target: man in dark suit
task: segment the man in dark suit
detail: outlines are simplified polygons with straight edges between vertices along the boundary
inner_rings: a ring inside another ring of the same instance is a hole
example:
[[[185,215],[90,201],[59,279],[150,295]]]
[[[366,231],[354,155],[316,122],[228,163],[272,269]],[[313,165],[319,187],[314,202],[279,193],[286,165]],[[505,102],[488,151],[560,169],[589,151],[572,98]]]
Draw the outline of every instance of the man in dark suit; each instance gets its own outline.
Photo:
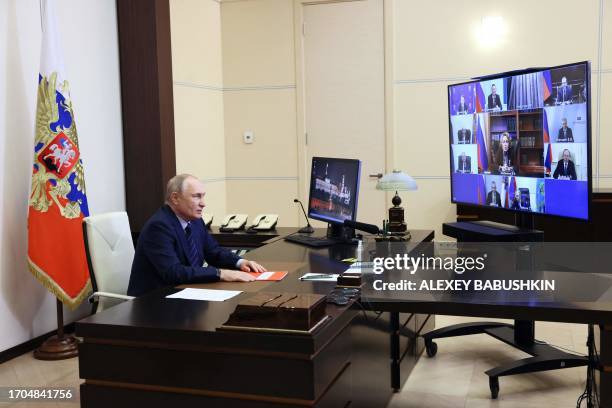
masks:
[[[471,144],[471,130],[463,128],[459,129],[457,133],[458,137],[458,144]]]
[[[458,160],[458,169],[457,171],[461,173],[471,173],[471,157],[467,156],[466,155],[464,151],[459,157]]]
[[[486,205],[501,207],[501,197],[499,193],[496,189],[496,185],[495,181],[491,181],[491,190],[487,195],[486,201]]]
[[[512,209],[516,210],[520,210],[522,209],[520,205],[520,194],[519,190],[516,190],[515,193],[514,197],[511,202],[510,207]]]
[[[574,142],[572,129],[567,126],[567,119],[563,117],[562,122],[562,126],[559,130],[558,133],[557,142]]]
[[[492,83],[491,89],[491,93],[488,97],[487,110],[502,110],[502,105],[500,97],[496,92],[496,85]]]
[[[465,114],[469,113],[469,109],[467,104],[463,95],[461,95],[459,104],[457,106],[457,114]]]
[[[570,153],[568,149],[563,150],[563,160],[559,161],[555,170],[553,174],[553,179],[576,180],[577,178],[575,166],[572,160],[570,160]]]
[[[557,98],[556,102],[559,104],[567,104],[571,103],[572,99],[572,89],[571,85],[568,85],[566,77],[562,77],[561,84],[557,90]]]
[[[128,295],[139,296],[162,287],[191,283],[203,283],[220,281],[252,281],[255,277],[245,272],[265,272],[265,268],[253,261],[242,259],[226,249],[220,247],[204,226],[201,216],[204,206],[204,185],[192,175],[182,174],[174,177],[168,182],[166,193],[166,204],[157,211],[145,224],[139,236],[132,267],[128,290]],[[203,266],[205,260],[209,265]]]

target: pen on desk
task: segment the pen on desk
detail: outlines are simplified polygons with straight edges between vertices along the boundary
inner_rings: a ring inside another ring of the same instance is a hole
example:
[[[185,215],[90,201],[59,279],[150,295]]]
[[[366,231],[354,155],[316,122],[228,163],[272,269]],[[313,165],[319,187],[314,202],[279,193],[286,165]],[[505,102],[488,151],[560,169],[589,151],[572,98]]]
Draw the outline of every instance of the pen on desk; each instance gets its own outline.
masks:
[[[330,274],[314,274],[316,275],[304,276],[299,279],[302,280],[311,280],[325,278],[329,278],[333,276]]]

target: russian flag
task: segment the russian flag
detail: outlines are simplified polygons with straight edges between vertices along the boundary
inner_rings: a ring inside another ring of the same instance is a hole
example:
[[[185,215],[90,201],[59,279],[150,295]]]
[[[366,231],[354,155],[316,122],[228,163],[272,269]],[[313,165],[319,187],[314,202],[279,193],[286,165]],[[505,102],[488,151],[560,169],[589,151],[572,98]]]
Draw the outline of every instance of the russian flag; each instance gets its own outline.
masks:
[[[548,126],[547,114],[546,109],[543,109],[543,140],[546,151],[544,161],[547,176],[550,175],[551,171],[552,159],[552,150],[550,140],[550,136]]]
[[[481,205],[485,205],[486,201],[486,192],[484,176],[480,175],[478,175],[478,203]]]
[[[547,150],[545,158],[545,161],[546,175],[550,176],[551,172],[552,158],[552,150],[551,145],[549,142],[547,145]]]
[[[544,144],[546,144],[550,143],[550,137],[548,124],[547,115],[546,109],[543,109],[543,140]]]
[[[55,0],[43,0],[41,4],[42,30],[41,62],[37,86],[37,99],[31,188],[28,213],[28,266],[32,274],[63,303],[74,309],[91,293],[92,288],[83,237],[82,222],[89,214],[85,185],[83,161],[79,149],[78,136],[68,81],[64,77],[65,71],[57,21],[55,17]]]
[[[508,191],[509,189],[507,196],[507,202],[508,200],[508,194],[510,198],[510,200],[513,200],[516,193],[516,187],[517,189],[516,181],[516,177],[514,176],[512,176],[510,181]]]
[[[488,170],[488,161],[487,148],[485,140],[480,121],[480,116],[478,116],[476,128],[477,149],[478,155],[478,162],[479,172],[482,172]]]
[[[484,112],[485,110],[485,102],[486,102],[484,93],[482,88],[482,84],[481,83],[477,83],[475,87],[476,97],[476,112]]]
[[[552,94],[552,83],[550,70],[548,70],[543,72],[543,76],[544,80],[543,87],[544,100],[547,100]]]
[[[504,206],[505,208],[509,208],[509,194],[508,177],[506,176],[504,177],[503,178],[503,183],[505,195],[505,201]]]

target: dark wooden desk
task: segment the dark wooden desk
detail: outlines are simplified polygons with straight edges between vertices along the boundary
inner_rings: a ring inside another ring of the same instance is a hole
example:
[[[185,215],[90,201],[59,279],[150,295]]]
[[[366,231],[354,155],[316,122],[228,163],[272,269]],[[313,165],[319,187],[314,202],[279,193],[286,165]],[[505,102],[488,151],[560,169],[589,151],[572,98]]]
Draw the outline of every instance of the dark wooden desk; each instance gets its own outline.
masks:
[[[531,279],[549,278],[558,281],[559,291],[540,298],[519,299],[503,294],[454,293],[447,291],[412,293],[383,293],[370,291],[371,283],[363,288],[361,303],[365,309],[332,307],[333,320],[311,338],[272,335],[216,332],[216,328],[226,320],[238,300],[260,290],[325,294],[334,288],[334,283],[301,282],[296,279],[305,272],[324,273],[342,272],[346,267],[341,259],[355,256],[356,246],[345,245],[314,249],[279,240],[249,252],[249,258],[262,262],[271,269],[291,271],[282,282],[218,283],[202,287],[244,290],[240,297],[221,303],[172,300],[163,297],[173,289],[147,295],[76,323],[77,334],[84,338],[79,356],[80,376],[86,381],[82,387],[83,407],[113,406],[118,407],[144,403],[189,406],[204,402],[211,407],[224,406],[249,407],[341,406],[350,400],[352,407],[385,407],[393,388],[400,387],[424,348],[417,335],[434,327],[429,314],[436,314],[596,324],[596,342],[602,368],[598,373],[601,407],[612,407],[612,273],[574,272],[572,251],[576,244],[553,251],[555,264],[562,262],[570,266],[563,271],[549,270],[527,276]],[[452,279],[455,275],[442,271],[430,271],[426,275],[407,276],[406,272],[396,271],[388,276],[395,279]],[[423,242],[433,239],[432,231],[413,231],[412,250],[427,251]],[[371,243],[363,249],[368,256],[387,256],[388,245]],[[596,267],[609,271],[611,262],[586,255]],[[507,278],[508,272],[500,262],[500,278]],[[594,253],[604,253],[606,248],[603,242],[601,249],[594,248]],[[463,278],[479,278],[475,274]]]
[[[279,227],[269,231],[262,231],[255,233],[248,233],[244,230],[236,231],[232,233],[225,232],[221,232],[217,226],[213,226],[210,231],[214,238],[224,247],[241,248],[254,248],[269,244],[283,238],[283,237],[297,232],[299,228],[295,227]]]
[[[394,270],[381,275],[368,275],[361,294],[361,301],[372,309],[404,313],[430,313],[438,315],[468,316],[524,320],[590,324],[595,325],[595,343],[598,365],[595,372],[601,407],[612,407],[612,264],[610,260],[612,249],[611,243],[531,243],[531,251],[536,251],[537,260],[530,269],[517,258],[512,264],[505,245],[511,248],[513,244],[488,243],[469,244],[459,243],[461,249],[480,255],[487,253],[492,266],[482,272],[472,271],[459,275],[450,270],[428,270],[413,274],[404,270]],[[446,290],[382,291],[374,290],[374,280],[389,282],[411,281],[418,289],[423,282],[477,280],[505,280],[510,279],[555,281],[555,291],[506,291]],[[526,243],[518,243],[515,248],[516,253],[524,252]],[[546,368],[543,364],[542,370],[570,367],[562,362],[558,366]],[[511,333],[509,337],[505,335],[498,337],[502,342],[512,338]],[[581,255],[585,259],[571,259]]]
[[[384,407],[392,395],[391,379],[398,388],[414,366],[424,347],[422,340],[417,340],[418,329],[427,330],[433,327],[433,320],[421,315],[377,312],[356,307],[327,306],[327,314],[333,318],[312,336],[303,336],[245,332],[224,332],[216,330],[227,318],[239,301],[261,290],[328,294],[334,287],[335,283],[303,282],[297,279],[306,272],[323,273],[342,272],[348,267],[339,260],[356,256],[356,247],[351,245],[337,245],[327,248],[313,249],[272,237],[272,242],[250,252],[247,258],[259,261],[270,269],[290,271],[282,282],[222,283],[190,286],[197,287],[244,290],[242,294],[225,302],[203,302],[164,298],[178,289],[162,290],[120,305],[76,323],[76,332],[83,340],[79,347],[79,374],[85,381],[81,387],[81,402],[83,407],[132,407],[150,404],[156,406],[259,407],[343,407],[351,403],[351,407]],[[414,243],[433,239],[433,231],[412,231]],[[389,353],[390,338],[393,345],[391,357]]]

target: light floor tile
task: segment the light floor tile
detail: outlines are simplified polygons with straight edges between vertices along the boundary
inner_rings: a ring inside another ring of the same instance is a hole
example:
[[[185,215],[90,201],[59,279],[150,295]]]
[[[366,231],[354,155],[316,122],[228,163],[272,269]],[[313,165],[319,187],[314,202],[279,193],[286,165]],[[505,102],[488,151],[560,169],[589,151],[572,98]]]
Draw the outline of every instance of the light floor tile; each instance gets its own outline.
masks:
[[[463,396],[454,396],[414,391],[413,392],[396,394],[393,398],[387,408],[420,408],[424,407],[433,408],[451,408],[464,407],[466,398]]]

